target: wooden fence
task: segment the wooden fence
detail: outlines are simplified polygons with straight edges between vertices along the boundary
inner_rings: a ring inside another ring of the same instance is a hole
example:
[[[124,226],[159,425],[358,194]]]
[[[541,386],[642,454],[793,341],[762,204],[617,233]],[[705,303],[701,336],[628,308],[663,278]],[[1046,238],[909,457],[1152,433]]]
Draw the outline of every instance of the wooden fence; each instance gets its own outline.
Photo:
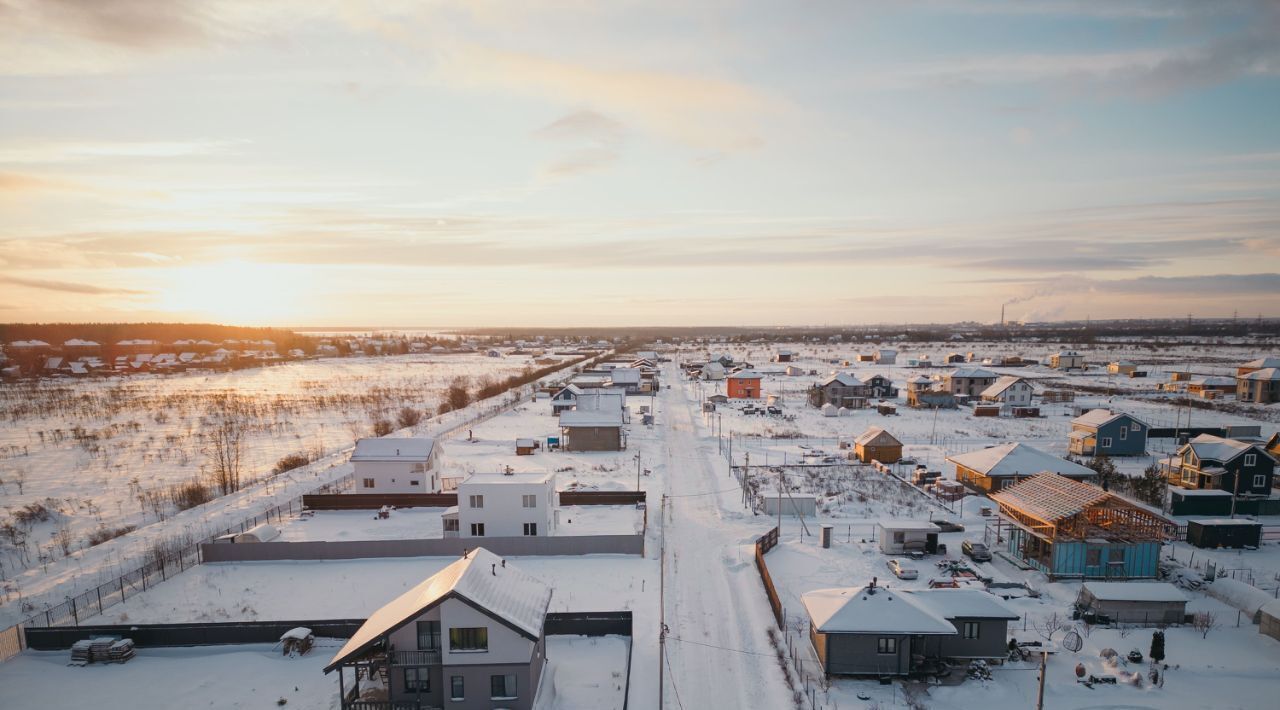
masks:
[[[776,526],[767,533],[756,540],[754,557],[757,570],[760,576],[777,624],[780,630],[785,630],[785,615],[783,606],[764,559],[764,555],[778,544],[779,530]]]

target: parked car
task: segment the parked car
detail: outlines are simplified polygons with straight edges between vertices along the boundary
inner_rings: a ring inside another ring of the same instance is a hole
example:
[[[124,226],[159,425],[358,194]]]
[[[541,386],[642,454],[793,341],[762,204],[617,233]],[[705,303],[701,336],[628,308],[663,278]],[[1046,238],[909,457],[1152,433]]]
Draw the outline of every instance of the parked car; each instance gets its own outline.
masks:
[[[941,532],[963,532],[966,528],[961,524],[950,520],[942,519],[935,519],[931,521],[938,526]]]
[[[900,560],[892,559],[887,561],[887,566],[899,579],[908,580],[918,579],[918,570],[905,564]]]
[[[992,558],[991,552],[984,543],[966,540],[962,544],[962,553],[969,557],[975,561],[990,561]]]

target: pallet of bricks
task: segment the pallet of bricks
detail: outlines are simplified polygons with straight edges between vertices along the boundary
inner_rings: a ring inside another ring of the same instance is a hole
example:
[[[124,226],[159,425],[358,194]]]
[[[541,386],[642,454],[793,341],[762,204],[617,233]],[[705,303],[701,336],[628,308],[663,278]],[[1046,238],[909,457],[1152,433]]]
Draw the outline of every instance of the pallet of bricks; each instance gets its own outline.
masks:
[[[102,636],[75,642],[71,648],[71,664],[83,666],[92,663],[124,663],[134,657],[134,643],[131,639],[114,636]]]

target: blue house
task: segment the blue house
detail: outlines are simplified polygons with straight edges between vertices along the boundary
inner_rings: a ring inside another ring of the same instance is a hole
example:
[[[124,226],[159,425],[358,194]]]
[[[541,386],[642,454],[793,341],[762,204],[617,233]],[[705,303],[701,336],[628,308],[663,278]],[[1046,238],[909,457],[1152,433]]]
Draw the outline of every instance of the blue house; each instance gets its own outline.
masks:
[[[1016,559],[1054,579],[1063,578],[1111,579],[1143,579],[1156,577],[1161,544],[1173,537],[1176,527],[1172,521],[1092,485],[1047,472],[1032,477],[990,495],[999,506],[1001,514],[996,528],[997,544]]]
[[[1069,453],[1083,456],[1140,456],[1145,454],[1149,425],[1128,414],[1102,409],[1094,409],[1072,421],[1069,437]]]

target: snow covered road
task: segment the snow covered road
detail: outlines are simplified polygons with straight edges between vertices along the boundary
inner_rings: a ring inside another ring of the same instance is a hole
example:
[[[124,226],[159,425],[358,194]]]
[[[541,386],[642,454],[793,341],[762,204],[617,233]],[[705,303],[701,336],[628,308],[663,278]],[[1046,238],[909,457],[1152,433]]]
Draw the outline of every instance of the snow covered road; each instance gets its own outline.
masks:
[[[666,488],[668,497],[664,519],[666,554],[665,602],[667,633],[664,708],[785,708],[795,706],[767,633],[774,624],[760,581],[752,562],[752,541],[768,528],[768,524],[740,511],[740,494],[722,466],[715,466],[715,445],[697,434],[693,401],[675,368],[669,365],[663,375],[672,386],[662,392],[666,424]]]

